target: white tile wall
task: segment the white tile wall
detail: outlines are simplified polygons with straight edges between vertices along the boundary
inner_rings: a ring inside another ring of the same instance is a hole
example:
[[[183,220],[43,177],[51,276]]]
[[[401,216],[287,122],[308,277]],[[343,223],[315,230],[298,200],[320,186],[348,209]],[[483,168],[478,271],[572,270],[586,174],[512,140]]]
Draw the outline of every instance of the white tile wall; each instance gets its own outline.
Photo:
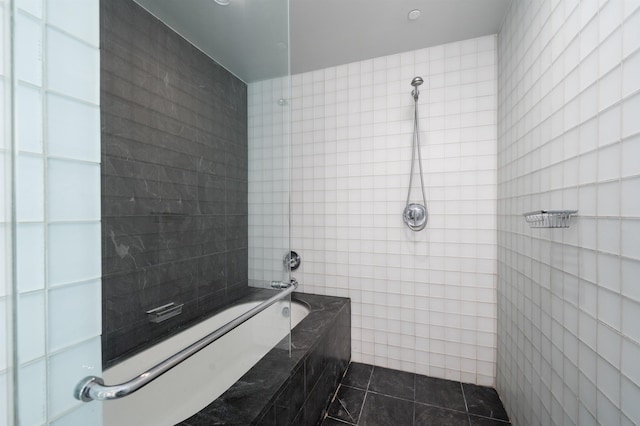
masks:
[[[89,44],[84,40],[77,39],[66,34],[53,27],[48,27],[46,32],[47,46],[46,52],[48,61],[46,70],[47,84],[52,91],[70,96],[79,100],[83,100],[95,105],[99,104],[99,49]]]
[[[89,1],[77,2],[77,0],[47,0],[47,19],[50,24],[74,36],[78,39],[95,47],[99,47],[99,40],[100,26],[96,25],[99,14],[99,2]],[[96,74],[91,76],[96,79]]]
[[[20,423],[27,425],[40,425],[45,423],[47,417],[46,410],[46,360],[41,358],[32,363],[21,366],[19,372],[20,383],[18,387],[18,393],[17,397],[20,415]]]
[[[45,256],[44,243],[44,225],[41,223],[21,223],[17,228],[16,242],[17,282],[17,287],[20,292],[26,292],[44,288],[44,273],[45,269],[44,260]]]
[[[8,383],[8,376],[5,370],[0,375],[0,413],[3,413],[0,419],[0,425],[4,426],[10,424],[9,416],[10,410],[9,411],[10,403],[10,383]]]
[[[640,186],[638,160],[640,88],[639,57],[640,1],[525,0],[512,2],[498,37],[498,356],[497,388],[515,425],[639,424],[640,378],[637,367],[640,351],[640,293],[636,271],[640,271],[640,218],[637,202]],[[568,230],[529,229],[520,215],[528,210],[579,208],[579,217]]]
[[[81,343],[69,346],[65,349],[57,352],[48,357],[48,387],[47,391],[49,418],[61,417],[73,409],[79,409],[83,404],[76,400],[71,392],[62,392],[61,389],[74,389],[78,381],[77,377],[82,378],[92,374],[96,371],[101,371],[101,363],[94,360],[101,360],[101,346],[100,337],[98,336]],[[102,417],[85,419],[86,424],[102,424]]]
[[[11,187],[12,183],[11,168],[11,130],[8,124],[12,122],[11,105],[10,98],[11,82],[6,72],[5,62],[7,58],[11,41],[9,19],[10,14],[6,10],[7,6],[4,0],[0,0],[0,44],[2,53],[0,53],[0,426],[6,426],[14,423],[11,411],[13,388],[11,381],[12,377],[9,372],[8,355],[13,352],[12,331],[11,281],[12,273],[12,263],[11,206]]]
[[[48,321],[49,328],[48,341],[48,347],[51,352],[63,349],[73,343],[79,343],[101,334],[102,319],[100,310],[94,308],[101,304],[101,289],[100,280],[90,282],[61,287],[49,292]],[[74,306],[74,315],[82,319],[82,321],[69,322],[66,312],[70,306]]]
[[[21,84],[17,86],[16,104],[17,114],[16,112],[17,124],[18,146],[20,151],[42,154],[43,146],[43,134],[42,127],[43,123],[42,116],[42,99],[40,89],[26,84]]]
[[[292,76],[292,158],[291,247],[303,256],[302,268],[292,274],[301,282],[300,291],[350,297],[352,301],[352,358],[356,361],[486,385],[494,385],[496,334],[496,47],[494,35],[365,61]],[[413,104],[410,81],[416,74],[424,77],[419,106],[425,180],[430,217],[427,229],[417,234],[407,229],[401,219],[409,178],[413,121]],[[280,94],[278,81],[256,83],[249,86],[250,124],[250,170],[266,171],[264,192],[273,190],[270,173],[278,154],[271,149],[272,138],[256,131],[268,129]],[[269,239],[280,231],[269,226],[270,217],[263,217],[263,206],[250,212],[250,248],[255,234],[267,249],[250,256],[250,268],[280,268],[280,256],[270,257]]]
[[[45,355],[45,298],[44,291],[36,291],[20,295],[17,308],[18,316],[17,332],[18,338],[18,359],[22,364],[41,358]],[[20,336],[28,336],[28,338],[20,338]]]
[[[248,179],[248,198],[249,282],[251,286],[263,287],[273,280],[288,280],[288,272],[283,265],[283,259],[290,246],[289,210],[290,178],[290,81],[288,77],[248,84],[248,160],[249,164]]]
[[[102,419],[103,416],[102,411],[102,404],[84,404],[79,408],[69,412],[69,413],[50,423],[53,426],[86,426],[87,419]]]
[[[16,170],[17,216],[16,252],[18,304],[17,347],[20,365],[16,367],[18,378],[18,407],[21,424],[102,424],[100,404],[94,403],[88,408],[71,396],[77,380],[101,372],[100,335],[101,331],[100,268],[100,168],[98,0],[84,1],[82,5],[64,0],[22,0],[16,2],[16,36],[15,40],[17,89],[15,118],[18,155]]]
[[[48,151],[51,156],[88,161],[96,163],[100,162],[100,110],[97,106],[49,93],[47,97],[47,120],[46,127],[48,142]]]
[[[41,26],[42,22],[38,19],[25,13],[19,9],[15,19],[15,44],[17,48],[15,54],[15,62],[14,66],[16,76],[20,81],[38,86],[42,86],[42,50],[43,38]]]
[[[44,218],[44,167],[41,155],[19,154],[16,163],[15,183],[16,187],[16,219],[21,222],[42,222]]]

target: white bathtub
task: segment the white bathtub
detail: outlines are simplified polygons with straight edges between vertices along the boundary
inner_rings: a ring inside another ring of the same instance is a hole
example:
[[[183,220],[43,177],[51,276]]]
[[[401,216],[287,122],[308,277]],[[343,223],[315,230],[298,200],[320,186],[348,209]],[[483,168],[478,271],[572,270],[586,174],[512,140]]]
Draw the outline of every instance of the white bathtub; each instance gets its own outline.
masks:
[[[148,426],[174,425],[197,413],[221,395],[282,339],[294,327],[309,313],[308,307],[294,302],[291,303],[291,324],[283,314],[283,309],[289,306],[289,302],[278,302],[199,352],[138,391],[122,399],[103,402],[104,426],[121,426],[125,425]],[[128,380],[201,338],[258,304],[254,302],[232,307],[104,371],[103,376],[106,384],[115,384]]]

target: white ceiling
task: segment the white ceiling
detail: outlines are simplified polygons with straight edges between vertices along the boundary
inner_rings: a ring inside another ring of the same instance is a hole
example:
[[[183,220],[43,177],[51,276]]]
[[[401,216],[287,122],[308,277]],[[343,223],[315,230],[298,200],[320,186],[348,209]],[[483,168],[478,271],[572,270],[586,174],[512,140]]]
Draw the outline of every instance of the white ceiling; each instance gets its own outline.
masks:
[[[511,0],[290,0],[291,29],[291,73],[298,73],[401,52],[497,33]],[[287,71],[287,0],[231,0],[230,6],[220,6],[212,0],[135,0],[141,5],[246,83],[284,75]],[[418,20],[409,22],[407,14],[414,9],[420,9],[422,13]]]
[[[288,72],[288,0],[232,0],[228,6],[220,6],[213,0],[134,0],[139,4],[220,64],[245,82],[257,81],[284,75]]]
[[[291,61],[293,74],[396,53],[497,33],[511,0],[291,0]],[[409,22],[408,13],[414,9],[419,9],[422,13],[418,20]]]

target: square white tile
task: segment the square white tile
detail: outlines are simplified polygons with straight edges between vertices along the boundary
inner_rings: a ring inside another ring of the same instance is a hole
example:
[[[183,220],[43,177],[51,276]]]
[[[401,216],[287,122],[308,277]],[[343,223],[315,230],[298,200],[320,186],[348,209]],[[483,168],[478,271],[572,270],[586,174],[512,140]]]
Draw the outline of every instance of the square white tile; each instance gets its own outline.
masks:
[[[53,94],[47,94],[47,124],[48,154],[57,157],[62,157],[99,163],[100,159],[100,111],[98,107],[79,101]]]
[[[101,309],[95,309],[101,305],[101,289],[100,280],[87,282],[63,287],[50,290],[48,300],[48,351],[56,351],[99,335],[100,337],[102,321]],[[69,310],[69,306],[74,306],[73,310]],[[76,319],[82,317],[82,322]]]
[[[100,164],[86,162],[49,159],[48,164],[47,188],[48,204],[48,221],[87,221],[91,220],[99,221],[101,217],[100,204],[101,187],[100,182]]]
[[[77,223],[60,223],[48,225],[48,280],[50,286],[55,286],[70,283],[95,279],[101,276],[101,237],[100,224],[96,222]]]
[[[18,292],[26,292],[44,288],[45,280],[45,272],[44,223],[23,223],[17,225],[16,232],[16,275]]]
[[[48,384],[48,409],[50,418],[54,418],[74,407],[80,407],[83,403],[75,399],[71,392],[65,391],[74,388],[79,380],[86,376],[97,375],[102,371],[101,350],[100,338],[97,337],[55,354],[49,357],[47,384]]]
[[[48,88],[59,93],[97,105],[99,104],[99,78],[100,58],[98,49],[87,45],[49,26],[47,30],[47,64],[46,75]]]

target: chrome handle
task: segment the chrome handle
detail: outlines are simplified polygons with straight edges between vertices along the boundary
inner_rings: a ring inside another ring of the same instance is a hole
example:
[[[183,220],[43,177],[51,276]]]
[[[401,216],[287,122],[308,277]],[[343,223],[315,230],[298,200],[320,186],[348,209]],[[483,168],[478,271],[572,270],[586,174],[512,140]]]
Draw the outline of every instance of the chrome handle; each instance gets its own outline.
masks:
[[[298,283],[296,279],[292,277],[290,281],[291,282],[275,281],[271,281],[270,286],[275,289],[286,289],[292,286],[292,285],[296,287],[298,286]]]

